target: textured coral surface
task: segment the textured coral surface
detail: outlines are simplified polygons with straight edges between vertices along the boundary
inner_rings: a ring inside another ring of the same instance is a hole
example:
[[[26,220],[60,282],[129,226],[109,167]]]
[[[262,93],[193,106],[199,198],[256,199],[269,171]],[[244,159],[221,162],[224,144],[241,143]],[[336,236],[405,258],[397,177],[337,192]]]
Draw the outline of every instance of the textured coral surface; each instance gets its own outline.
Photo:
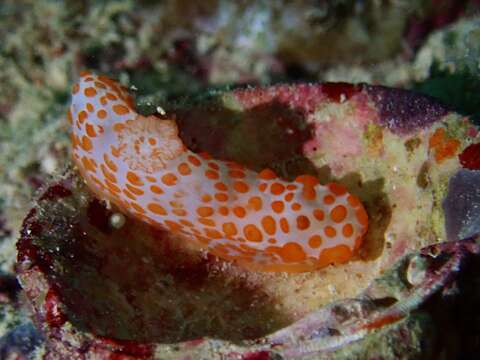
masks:
[[[410,263],[406,276],[413,289],[387,277],[385,285],[375,285],[366,295],[370,302],[359,310],[347,299],[345,311],[358,313],[358,324],[331,325],[333,329],[346,326],[344,337],[338,338],[339,330],[333,331],[324,346],[312,334],[317,350],[301,346],[291,347],[285,338],[305,339],[309,331],[328,331],[308,321],[331,322],[321,311],[318,319],[308,315],[331,301],[360,296],[370,282],[383,284],[375,279],[399,261],[396,268],[405,271],[405,253],[446,239],[441,198],[447,196],[449,177],[463,167],[458,155],[471,144],[479,141],[468,120],[448,111],[430,98],[382,87],[327,84],[316,85],[279,86],[220,93],[212,101],[169,115],[178,118],[184,141],[209,151],[212,156],[243,162],[252,168],[262,168],[262,161],[270,162],[286,178],[309,171],[323,182],[334,180],[346,186],[364,202],[371,220],[371,226],[359,257],[348,263],[305,274],[266,274],[251,272],[202,252],[168,231],[160,231],[129,218],[119,229],[112,225],[112,217],[117,210],[92,197],[75,173],[70,173],[43,193],[25,221],[18,257],[21,282],[34,306],[38,324],[51,337],[46,350],[51,353],[75,354],[79,349],[65,341],[72,336],[80,336],[83,350],[96,355],[108,350],[109,344],[120,351],[147,359],[156,351],[163,353],[171,348],[165,343],[182,342],[180,350],[172,352],[172,358],[181,357],[189,346],[206,356],[213,356],[208,348],[217,342],[215,353],[241,354],[258,341],[268,344],[259,351],[270,352],[269,346],[281,343],[283,347],[279,352],[286,357],[332,350],[329,341],[346,342],[362,339],[364,348],[380,340],[369,333],[394,323],[386,339],[395,339],[397,326],[409,328],[410,352],[422,351],[422,344],[415,342],[417,332],[429,332],[431,319],[421,314],[410,315],[456,273],[461,256],[478,251],[471,241],[454,246],[460,258],[450,263],[445,259],[435,266],[445,265],[439,278],[429,279],[424,272],[428,267],[421,258]],[[250,121],[265,127],[265,138],[251,137],[247,123],[241,140],[252,148],[269,149],[264,158],[251,156],[243,160],[235,141],[209,144],[206,134],[214,128],[219,139],[228,139],[244,128],[240,124]],[[292,147],[282,160],[275,156],[284,145],[269,137],[267,128],[289,136]],[[437,157],[438,145],[456,140],[456,147],[449,152]],[[234,123],[224,127],[216,125],[231,109],[235,109]],[[297,117],[285,121],[286,110],[293,108]],[[201,130],[194,126],[200,119],[208,119]],[[306,133],[287,131],[291,128],[308,129]],[[455,234],[459,229],[447,226],[447,233]],[[407,107],[408,99],[421,106]],[[278,330],[279,334],[262,338]]]

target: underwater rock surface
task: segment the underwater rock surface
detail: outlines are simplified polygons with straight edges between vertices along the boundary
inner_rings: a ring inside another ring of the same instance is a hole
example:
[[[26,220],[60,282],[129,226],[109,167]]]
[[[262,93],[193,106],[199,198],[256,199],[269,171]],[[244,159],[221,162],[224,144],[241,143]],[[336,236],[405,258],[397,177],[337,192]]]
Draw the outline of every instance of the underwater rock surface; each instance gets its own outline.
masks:
[[[438,353],[456,351],[440,345],[446,335],[435,332],[435,323],[447,320],[436,307],[456,298],[455,286],[461,287],[462,270],[478,267],[479,249],[475,238],[439,244],[447,239],[450,230],[441,205],[443,198],[454,195],[457,188],[455,174],[464,171],[458,156],[466,148],[480,139],[469,120],[450,112],[429,98],[388,88],[338,83],[318,85],[285,85],[220,93],[205,103],[166,114],[177,118],[184,142],[194,151],[206,150],[215,157],[234,160],[255,169],[270,166],[282,177],[291,178],[300,173],[316,175],[322,183],[334,180],[343,184],[365,203],[372,224],[360,257],[348,263],[305,274],[265,274],[248,272],[189,246],[167,231],[160,231],[126,217],[120,226],[112,218],[120,216],[115,209],[95,199],[72,170],[45,188],[24,222],[21,238],[17,244],[19,279],[32,305],[36,323],[46,336],[45,357],[67,358],[117,355],[141,359],[219,358],[246,359],[308,358],[328,354],[334,359],[369,353],[377,356],[415,358],[422,353],[433,359]],[[405,111],[406,98],[420,105],[413,111]]]

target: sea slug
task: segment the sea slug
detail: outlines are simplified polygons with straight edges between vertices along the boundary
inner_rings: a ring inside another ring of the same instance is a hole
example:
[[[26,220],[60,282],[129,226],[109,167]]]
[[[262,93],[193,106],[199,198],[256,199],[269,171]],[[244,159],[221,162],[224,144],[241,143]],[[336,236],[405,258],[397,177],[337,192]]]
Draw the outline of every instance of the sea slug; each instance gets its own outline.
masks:
[[[209,252],[221,258],[236,261],[239,265],[254,271],[275,271],[298,272],[312,271],[332,263],[343,263],[349,261],[361,244],[368,225],[368,216],[360,201],[339,184],[333,183],[322,186],[314,176],[302,175],[291,182],[281,179],[269,168],[257,173],[235,162],[215,160],[205,153],[193,153],[181,141],[175,121],[143,116],[135,112],[133,100],[126,89],[116,82],[106,77],[84,72],[73,87],[72,103],[68,113],[68,119],[72,126],[73,157],[78,169],[92,191],[101,198],[109,200],[125,212],[154,226],[169,230],[198,243]]]

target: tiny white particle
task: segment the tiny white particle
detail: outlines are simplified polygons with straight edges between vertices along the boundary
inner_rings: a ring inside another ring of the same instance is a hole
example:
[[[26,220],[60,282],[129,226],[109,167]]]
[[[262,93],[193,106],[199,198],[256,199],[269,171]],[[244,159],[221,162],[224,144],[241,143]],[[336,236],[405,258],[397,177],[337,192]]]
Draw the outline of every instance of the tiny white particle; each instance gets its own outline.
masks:
[[[156,109],[157,113],[159,113],[161,115],[165,115],[166,113],[164,109],[160,106],[157,106]]]
[[[139,90],[138,89],[135,85],[131,85],[130,88],[130,90],[135,91]]]
[[[340,103],[344,103],[346,100],[346,95],[342,93],[340,96]]]
[[[110,216],[109,221],[111,226],[116,229],[120,229],[125,223],[126,220],[124,215],[120,213],[115,213]]]

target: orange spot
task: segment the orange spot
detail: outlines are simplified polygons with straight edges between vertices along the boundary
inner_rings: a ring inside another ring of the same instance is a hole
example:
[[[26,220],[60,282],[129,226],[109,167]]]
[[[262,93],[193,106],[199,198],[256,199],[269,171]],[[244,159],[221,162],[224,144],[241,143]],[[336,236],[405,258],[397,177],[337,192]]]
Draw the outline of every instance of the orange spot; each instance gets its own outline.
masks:
[[[167,213],[165,209],[160,205],[155,203],[149,203],[147,206],[148,209],[152,212],[159,215],[167,215]]]
[[[297,224],[297,228],[300,230],[304,230],[309,228],[310,224],[310,222],[309,218],[303,215],[299,216],[298,216],[296,220]]]
[[[212,158],[209,153],[205,152],[200,152],[198,155],[205,160],[209,160],[212,159]]]
[[[268,243],[274,244],[278,242],[277,241],[275,238],[269,238],[268,241]]]
[[[156,183],[154,182],[156,182],[156,178],[148,175],[147,174],[146,179],[150,182]]]
[[[194,224],[191,222],[187,220],[181,219],[178,221],[183,225],[189,227],[194,227]]]
[[[347,198],[347,202],[353,207],[356,207],[360,205],[360,203],[359,199],[355,196],[350,194]]]
[[[122,123],[115,123],[112,128],[115,132],[119,132],[123,131],[126,127],[126,125]]]
[[[204,225],[209,226],[215,226],[215,221],[211,219],[205,218],[198,218],[197,220]],[[176,210],[178,210],[177,208]]]
[[[346,218],[347,214],[347,209],[345,206],[341,205],[337,205],[331,210],[330,214],[330,218],[336,223],[340,223]]]
[[[214,186],[217,190],[222,191],[227,191],[228,188],[227,187],[223,182],[217,182]]]
[[[247,240],[253,242],[261,242],[263,238],[263,236],[260,230],[253,224],[249,224],[244,227],[243,232]]]
[[[295,180],[295,182],[301,183],[308,187],[313,187],[319,183],[317,178],[311,175],[300,175],[302,176],[298,176]]]
[[[327,237],[335,237],[336,235],[336,231],[334,227],[328,225],[324,228],[324,232]]]
[[[285,200],[285,201],[289,202],[293,199],[294,195],[294,193],[287,193],[284,198]]]
[[[285,187],[283,184],[276,182],[271,185],[270,190],[273,195],[279,195],[283,193],[285,189]]]
[[[94,108],[92,104],[91,103],[87,103],[86,106],[86,107],[89,112],[93,112],[94,110]]]
[[[106,178],[105,183],[109,190],[110,190],[116,193],[120,193],[121,191],[121,190],[118,186],[111,182],[107,179]]]
[[[346,194],[347,190],[345,186],[335,183],[331,183],[327,185],[330,191],[336,195],[337,196],[341,196],[345,194]]]
[[[67,119],[69,124],[72,124],[73,123],[73,119],[72,114],[70,108],[67,112]]]
[[[105,191],[105,187],[103,183],[96,177],[94,175],[90,175],[91,179],[92,177],[93,182],[95,182],[102,191]],[[112,192],[109,191],[113,196],[116,196],[116,193]],[[106,190],[108,191],[108,189]]]
[[[200,207],[196,209],[199,216],[203,217],[207,217],[212,216],[214,212],[213,208],[209,207]]]
[[[245,173],[242,171],[236,170],[232,170],[228,172],[229,176],[233,178],[243,178],[245,177]]]
[[[302,191],[302,194],[306,200],[315,200],[316,196],[316,192],[314,188],[315,187],[305,185]]]
[[[163,194],[164,192],[161,188],[155,185],[151,185],[153,186],[150,186],[151,191],[157,194]]]
[[[267,234],[272,235],[274,235],[276,232],[276,223],[273,217],[269,215],[265,216],[264,216],[261,221],[263,228]]]
[[[136,200],[137,199],[135,195],[130,192],[129,190],[123,189],[122,192],[129,198],[133,200]]]
[[[109,92],[106,94],[106,98],[113,101],[113,100],[117,100],[119,98],[114,94]]]
[[[145,192],[141,189],[131,185],[127,183],[128,184],[125,184],[129,191],[136,195],[143,195],[144,193]]]
[[[143,186],[144,184],[140,177],[136,174],[134,172],[128,171],[126,177],[128,181],[137,186]]]
[[[245,182],[241,181],[235,181],[233,185],[233,187],[236,191],[241,193],[245,193],[249,191],[249,187]]]
[[[287,219],[285,218],[281,218],[280,221],[280,226],[281,230],[285,233],[289,233],[289,224]]]
[[[327,195],[325,196],[324,196],[323,200],[325,204],[329,205],[334,203],[335,201],[335,197],[331,195]]]
[[[97,113],[97,117],[100,119],[105,119],[107,116],[107,112],[103,109],[99,110]]]
[[[207,245],[211,242],[211,239],[206,238],[202,236],[197,235],[197,236],[194,237],[202,244]],[[196,230],[197,229],[193,229],[194,233]]]
[[[454,138],[447,138],[446,134],[446,130],[443,128],[438,128],[430,138],[429,141],[429,148],[434,151],[435,159],[437,163],[441,163],[445,160],[454,156],[456,153],[460,145],[460,141]]]
[[[116,172],[118,169],[117,165],[108,157],[108,154],[104,154],[104,156],[103,157],[105,162],[111,171]]]
[[[222,228],[226,236],[235,236],[238,232],[235,223],[231,222],[227,222],[222,225]]]
[[[86,130],[87,135],[90,137],[96,137],[97,135],[94,129],[94,127],[91,123],[87,123],[85,128]]]
[[[443,162],[446,159],[453,157],[456,153],[460,144],[460,142],[456,139],[451,139],[444,143],[442,147],[437,147],[435,154],[435,160],[439,163]]]
[[[100,99],[100,103],[103,105],[106,105],[107,103],[107,98],[104,96],[103,95]]]
[[[95,81],[94,84],[97,88],[104,89],[106,89],[106,86],[102,83],[98,81]]]
[[[223,238],[222,234],[218,231],[214,229],[206,228],[204,228],[205,235],[210,238],[214,239],[218,239]]]
[[[161,181],[166,185],[169,186],[173,186],[177,184],[177,180],[178,180],[177,176],[172,173],[167,173],[161,177]]]
[[[120,155],[120,149],[115,147],[112,145],[110,146],[111,152],[113,156],[118,158]]]
[[[437,146],[442,144],[444,140],[446,133],[445,129],[443,128],[438,128],[430,138],[429,141],[429,148],[432,148],[437,147]]]
[[[354,249],[359,249],[363,241],[363,237],[361,236],[357,236],[355,240]]]
[[[210,162],[209,164],[208,162],[208,167],[217,171],[219,170],[219,168],[218,164],[214,163],[215,162]]]
[[[86,151],[91,151],[93,149],[93,145],[91,141],[86,135],[82,136],[82,140],[81,147]]]
[[[211,201],[212,199],[211,195],[207,194],[203,194],[205,195],[202,195],[201,200],[203,202],[207,202],[207,203]]]
[[[267,168],[263,170],[258,174],[259,179],[260,178],[266,180],[271,180],[276,178],[278,176],[270,169]]]
[[[114,104],[112,108],[114,112],[118,115],[125,115],[129,113],[130,111],[127,107],[121,104]]]
[[[205,176],[210,179],[215,180],[219,178],[219,176],[218,172],[212,170],[208,170],[206,171],[205,172]]]
[[[348,261],[352,256],[352,252],[350,248],[346,245],[341,244],[331,248],[323,249],[319,257],[319,266],[322,267],[326,266],[331,263],[338,264],[342,264]]]
[[[223,206],[219,207],[218,211],[221,215],[226,216],[228,216],[229,212],[229,209],[227,207]]]
[[[91,75],[91,72],[86,70],[82,71],[79,73],[80,77],[86,77]]]
[[[353,228],[352,224],[348,223],[349,224],[345,224],[342,229],[342,233],[345,237],[349,237],[352,236],[353,232]]]
[[[148,138],[148,143],[152,146],[153,146],[157,144],[157,140],[154,138]]]
[[[182,163],[178,165],[178,171],[181,175],[185,176],[190,174],[191,172],[191,170],[188,164],[186,163]]]
[[[221,193],[216,193],[214,196],[217,201],[223,202],[228,201],[228,195]]]
[[[188,157],[188,161],[193,165],[197,167],[201,165],[201,161],[196,157],[192,155],[189,155]]]
[[[315,249],[320,247],[323,241],[320,235],[314,235],[310,237],[308,243],[310,247]]]
[[[84,90],[84,92],[85,96],[89,97],[93,97],[96,96],[97,92],[95,88],[91,87],[89,87]]]
[[[172,213],[178,216],[186,216],[188,212],[183,209],[174,209],[173,208]]]
[[[240,206],[237,206],[233,208],[233,210],[234,214],[238,217],[241,218],[245,217],[246,213],[245,209],[244,208]]]
[[[78,119],[80,123],[80,124],[84,124],[83,123],[88,117],[88,113],[86,111],[82,110],[83,111],[80,111],[78,115]]]
[[[363,227],[367,227],[368,225],[368,216],[366,212],[363,208],[358,208],[355,213],[358,221]]]
[[[262,199],[258,196],[252,196],[248,201],[249,206],[253,209],[257,211],[261,210],[263,203],[262,204]]]
[[[298,189],[297,188],[297,186],[293,184],[290,184],[286,186],[287,190],[291,190],[290,191]]]
[[[291,208],[293,211],[297,211],[301,210],[301,206],[302,208],[301,204],[297,203],[293,203],[291,206]]]
[[[268,183],[261,183],[258,187],[258,188],[260,192],[264,192],[266,189],[268,185],[266,184]]]
[[[182,226],[176,222],[168,220],[165,220],[164,222],[167,227],[172,231],[177,231],[181,230]]]
[[[170,201],[169,203],[172,207],[179,208],[183,208],[183,203],[178,201]]]
[[[96,172],[96,167],[93,162],[88,159],[87,157],[83,156],[81,162],[82,160],[82,164],[85,170],[92,172]]]
[[[275,201],[271,203],[271,207],[274,212],[278,213],[282,213],[284,209],[284,205],[283,201]]]
[[[72,87],[72,93],[74,94],[78,93],[78,92],[80,88],[78,83],[75,83]]]
[[[306,256],[305,252],[300,244],[293,242],[289,242],[281,247],[268,247],[267,250],[277,254],[281,257],[283,261],[288,263],[293,262],[299,262],[305,260]]]
[[[135,202],[131,202],[131,204],[130,204],[134,210],[135,209],[137,212],[141,213],[145,213],[145,211],[143,207],[137,203]]]

